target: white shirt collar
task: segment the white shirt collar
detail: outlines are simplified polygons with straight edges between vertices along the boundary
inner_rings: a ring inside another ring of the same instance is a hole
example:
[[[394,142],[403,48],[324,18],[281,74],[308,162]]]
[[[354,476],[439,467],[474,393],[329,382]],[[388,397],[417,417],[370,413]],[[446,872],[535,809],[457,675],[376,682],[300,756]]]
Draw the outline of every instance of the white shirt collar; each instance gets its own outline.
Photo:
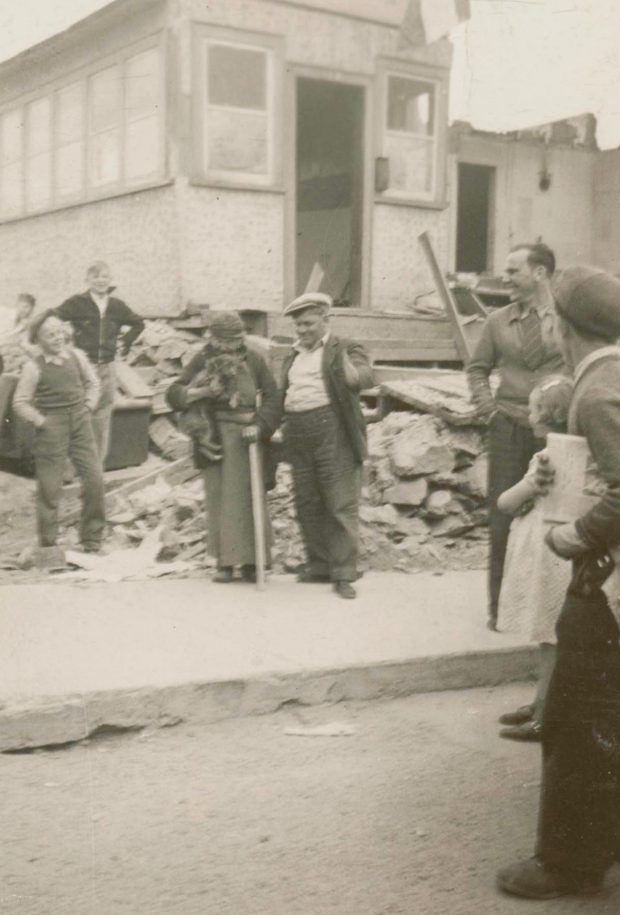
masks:
[[[306,349],[298,338],[293,345],[293,349],[300,353],[310,353],[314,352],[324,346],[328,340],[330,335],[329,330],[318,342],[311,350]]]
[[[578,382],[589,366],[599,360],[608,356],[614,355],[620,358],[620,349],[615,343],[595,350],[590,353],[583,359],[579,363],[576,367],[574,373],[574,384]]]
[[[46,364],[50,364],[62,365],[66,361],[69,356],[69,353],[67,349],[63,349],[60,353],[52,355],[48,354],[42,352],[42,357]]]

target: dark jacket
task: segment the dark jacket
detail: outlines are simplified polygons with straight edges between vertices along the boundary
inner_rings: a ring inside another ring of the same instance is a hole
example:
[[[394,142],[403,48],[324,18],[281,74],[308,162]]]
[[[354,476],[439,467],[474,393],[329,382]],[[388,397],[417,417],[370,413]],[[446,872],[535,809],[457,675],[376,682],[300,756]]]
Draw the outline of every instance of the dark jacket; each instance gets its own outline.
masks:
[[[593,549],[603,552],[620,542],[620,357],[610,354],[591,364],[576,384],[569,412],[569,433],[585,437],[602,478],[607,485],[607,492],[597,504],[577,521],[577,530],[584,541]]]
[[[325,344],[322,363],[324,379],[331,403],[347,435],[353,452],[359,463],[363,462],[367,454],[366,437],[366,424],[362,413],[358,391],[371,387],[374,382],[368,357],[363,347],[359,343],[330,334]],[[345,351],[360,374],[360,385],[354,389],[349,388],[345,380],[343,364],[343,355]],[[289,370],[297,354],[293,348],[283,362],[283,392],[285,396],[289,383]]]
[[[271,371],[262,355],[248,348],[246,359],[248,367],[260,396],[260,405],[256,412],[256,421],[261,439],[266,443],[279,426],[281,415],[281,398]],[[182,371],[178,379],[166,390],[166,398],[173,410],[184,411],[187,407],[187,390],[193,378],[206,368],[206,355],[204,350],[194,356]],[[194,443],[194,460],[196,467],[203,469],[209,465],[208,459],[200,452],[196,443]]]
[[[125,354],[144,328],[144,320],[134,312],[120,299],[110,296],[104,316],[102,321],[99,310],[89,293],[85,292],[69,298],[56,309],[58,316],[72,325],[74,330],[74,345],[86,352],[92,364],[103,364],[112,362],[116,354],[117,341],[123,327],[128,326],[129,330],[121,337],[121,349]]]

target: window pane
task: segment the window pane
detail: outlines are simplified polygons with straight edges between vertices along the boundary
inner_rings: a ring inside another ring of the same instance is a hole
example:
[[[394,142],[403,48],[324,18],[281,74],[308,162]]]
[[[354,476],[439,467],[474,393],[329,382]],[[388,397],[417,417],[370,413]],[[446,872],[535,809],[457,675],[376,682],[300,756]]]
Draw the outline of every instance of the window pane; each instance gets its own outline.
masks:
[[[157,109],[159,98],[159,66],[158,51],[154,49],[129,59],[126,63],[125,76],[126,95],[125,97],[126,115],[129,121],[153,114]]]
[[[91,138],[90,145],[90,185],[98,187],[118,181],[120,174],[119,165],[120,161],[119,150],[119,131],[115,129],[101,133]]]
[[[1,212],[6,216],[18,214],[22,209],[22,184],[23,168],[21,160],[10,164],[5,164],[0,171],[0,204]]]
[[[102,71],[91,78],[90,117],[91,133],[96,133],[116,125],[119,121],[121,108],[121,84],[119,68],[115,66]]]
[[[159,117],[156,116],[138,121],[135,121],[127,126],[126,133],[125,176],[129,179],[145,178],[158,172],[160,159],[159,152],[160,145],[159,130]]]
[[[385,153],[390,159],[390,189],[399,191],[410,195],[418,193],[429,195],[433,189],[433,171],[434,145],[433,141],[418,138],[388,135],[386,138]]]
[[[387,130],[404,131],[420,135],[432,136],[434,132],[434,105],[435,87],[429,83],[401,77],[389,76],[388,83]]]
[[[68,197],[80,193],[83,187],[83,141],[78,141],[59,147],[56,151],[56,158],[55,189],[57,197]]]
[[[47,205],[51,202],[51,153],[47,151],[28,158],[26,174],[26,201],[28,210],[38,209]]]
[[[266,53],[259,51],[214,44],[208,46],[207,54],[208,68],[208,104],[266,110]]]
[[[56,97],[56,142],[61,145],[82,139],[83,133],[83,95],[82,84],[77,83],[59,90]]]
[[[1,161],[5,163],[10,163],[21,159],[22,155],[23,118],[22,109],[16,109],[4,115],[2,122]]]
[[[28,125],[27,136],[27,156],[37,155],[50,149],[51,143],[51,126],[50,122],[51,104],[49,98],[45,98],[36,101],[28,105],[27,112],[27,121]]]
[[[209,109],[207,130],[208,144],[208,168],[217,170],[236,171],[265,175],[268,171],[267,134],[267,116],[247,113],[225,111],[218,109]]]

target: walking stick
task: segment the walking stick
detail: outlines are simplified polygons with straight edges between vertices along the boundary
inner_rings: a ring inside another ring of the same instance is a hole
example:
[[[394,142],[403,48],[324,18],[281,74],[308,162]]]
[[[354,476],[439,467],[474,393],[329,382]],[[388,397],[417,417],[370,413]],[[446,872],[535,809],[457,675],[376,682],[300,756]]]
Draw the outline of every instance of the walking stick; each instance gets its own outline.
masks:
[[[264,489],[260,467],[258,447],[257,442],[249,442],[250,475],[255,548],[256,581],[258,590],[265,590],[265,564],[266,560],[264,514],[264,505],[263,501]]]

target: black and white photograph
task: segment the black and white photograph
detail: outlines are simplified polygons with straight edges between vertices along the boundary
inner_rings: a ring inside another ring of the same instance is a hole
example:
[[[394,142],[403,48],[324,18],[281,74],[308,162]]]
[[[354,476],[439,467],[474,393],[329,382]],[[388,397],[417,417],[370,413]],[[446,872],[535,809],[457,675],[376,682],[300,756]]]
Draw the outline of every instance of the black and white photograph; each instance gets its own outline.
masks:
[[[620,4],[613,0],[0,0],[0,915],[618,915],[620,903]]]

